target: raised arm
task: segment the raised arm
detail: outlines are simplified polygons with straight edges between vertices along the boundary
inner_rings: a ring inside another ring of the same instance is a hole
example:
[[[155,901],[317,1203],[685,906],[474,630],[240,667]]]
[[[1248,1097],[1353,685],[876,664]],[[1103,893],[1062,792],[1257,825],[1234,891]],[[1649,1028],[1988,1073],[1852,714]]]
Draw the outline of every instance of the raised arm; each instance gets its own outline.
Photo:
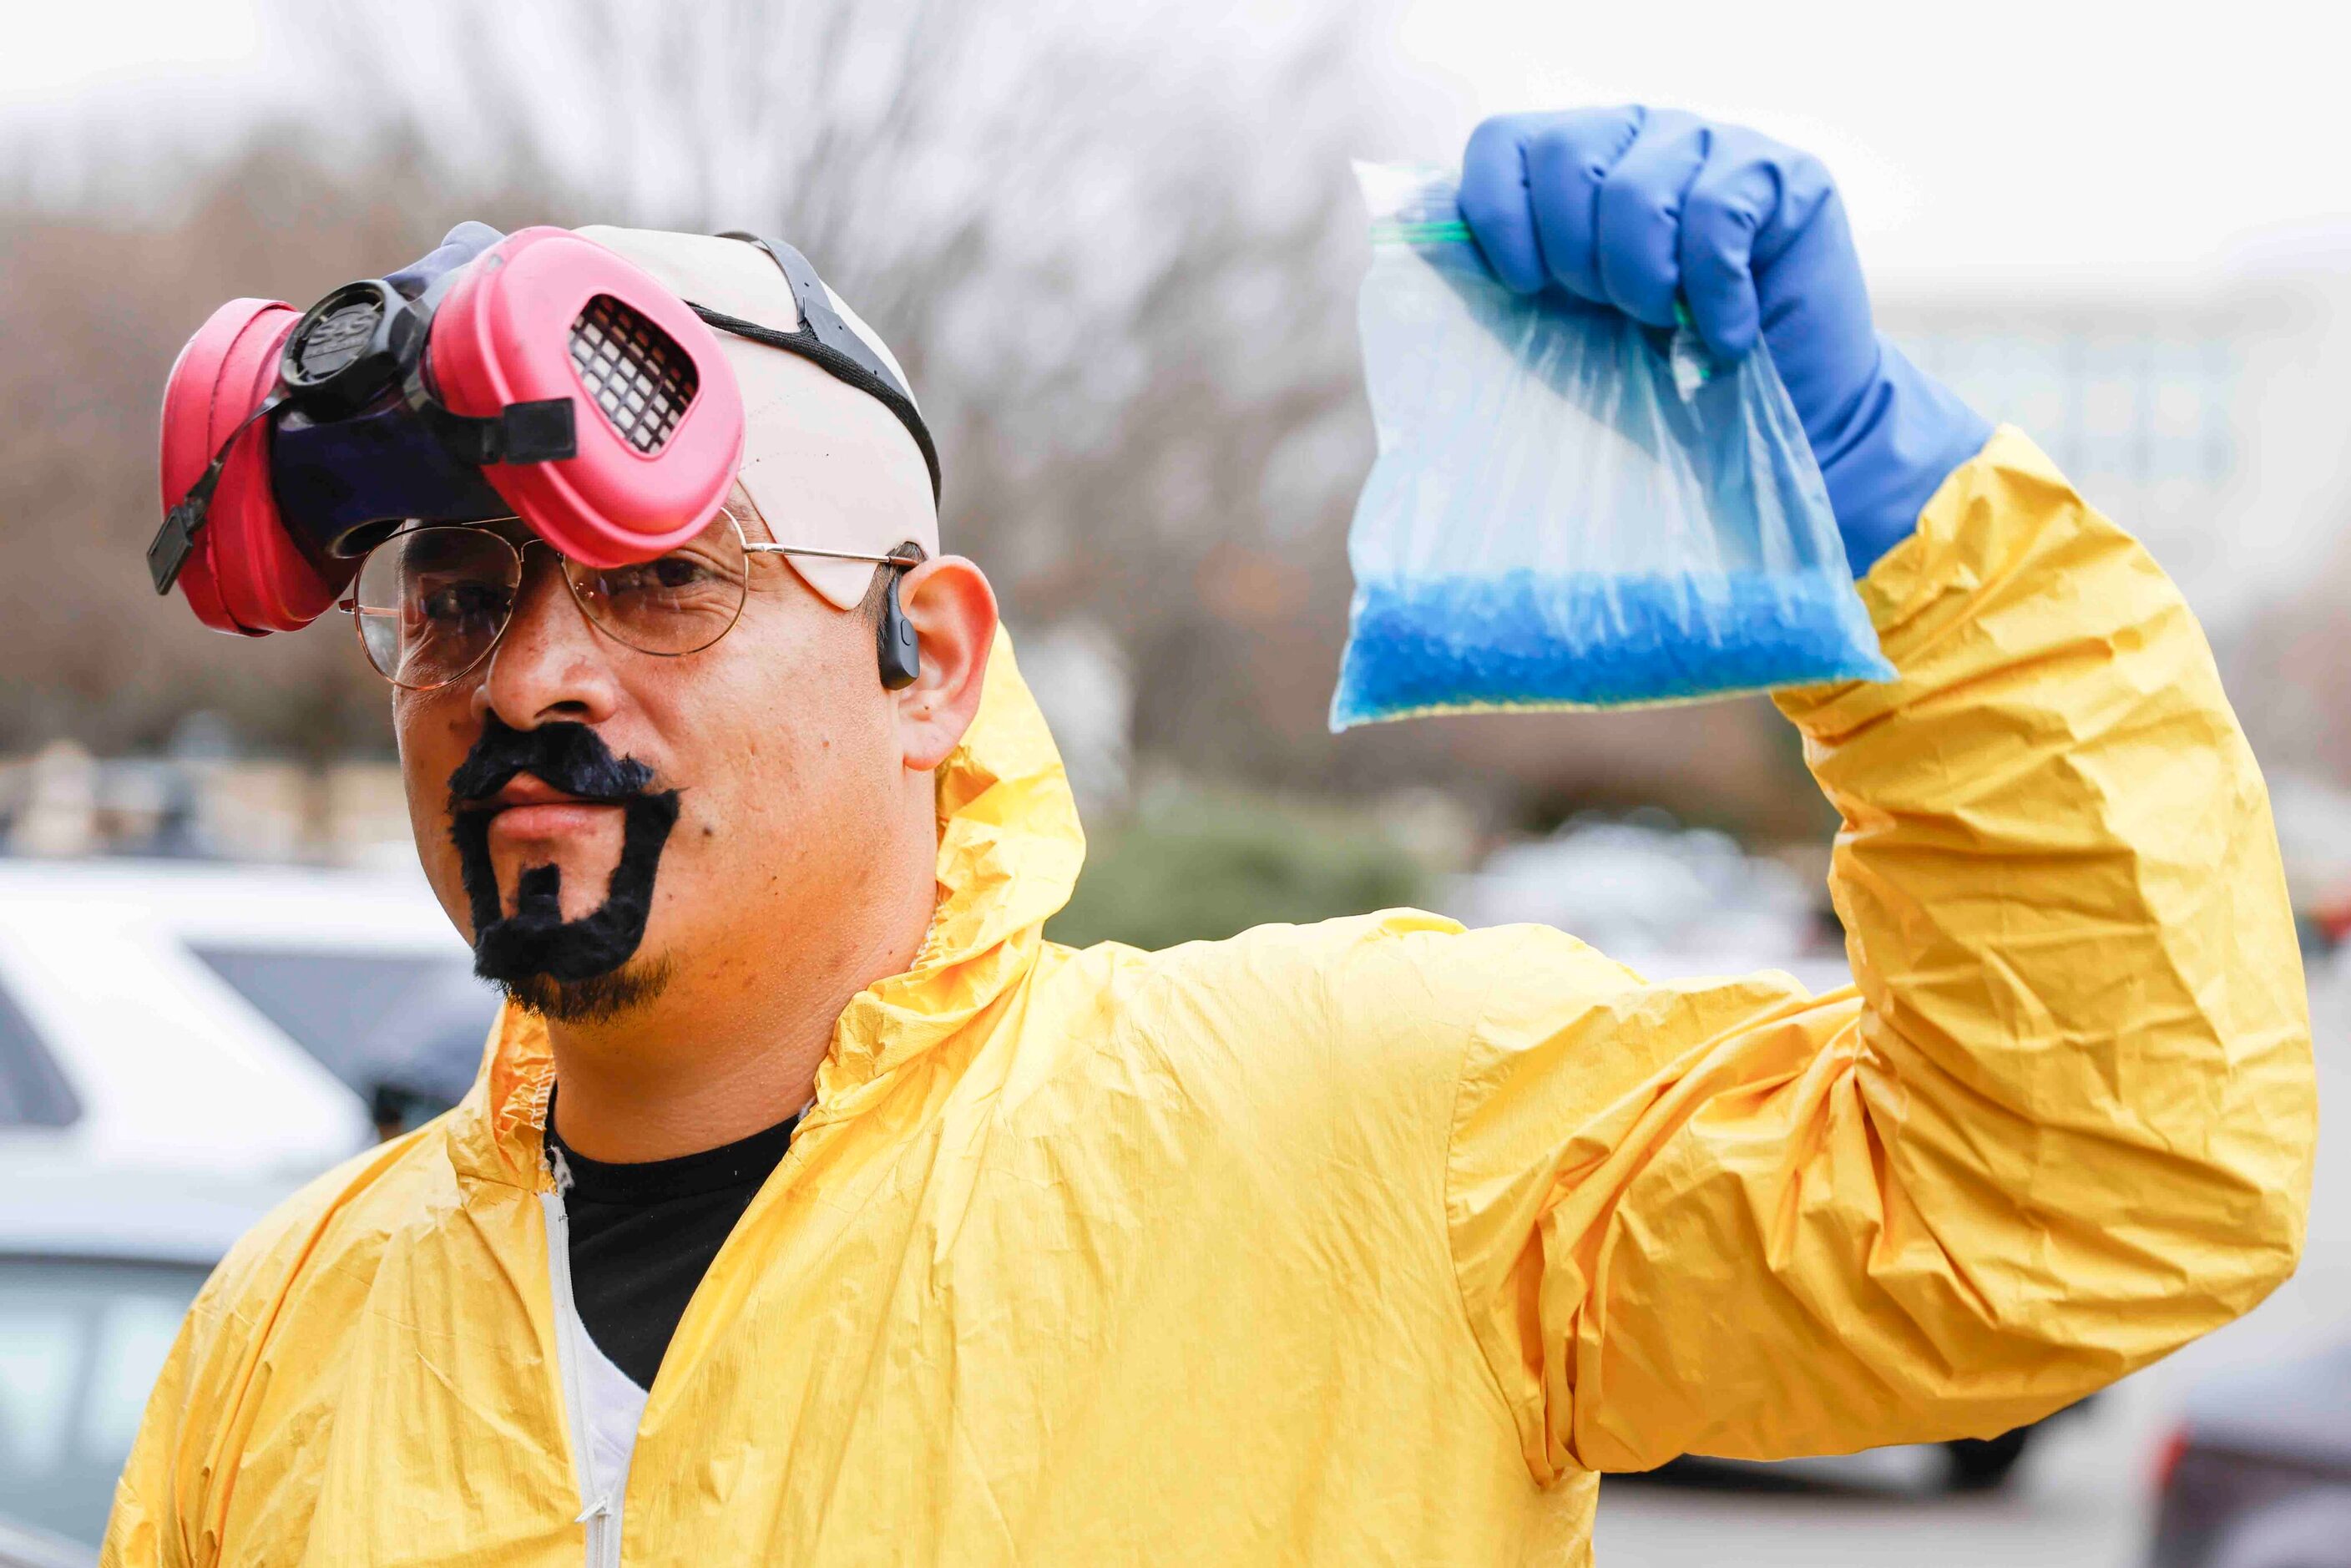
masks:
[[[2245,1311],[2291,1272],[2301,1242],[2315,1116],[2303,979],[2265,792],[2198,627],[2177,591],[2132,538],[2088,507],[2021,434],[2004,430],[1939,484],[1914,528],[1883,548],[1861,587],[1898,681],[1796,692],[1780,705],[1803,733],[1808,764],[1844,817],[1831,876],[1858,988],[1813,998],[1788,977],[1652,986],[1535,928],[1462,939],[1490,979],[1463,1064],[1447,1171],[1448,1236],[1471,1324],[1537,1474],[1649,1468],[1684,1451],[1764,1458],[1997,1431],[2039,1417]],[[1875,393],[1890,417],[1932,384],[1911,379]],[[1904,489],[1890,458],[1866,489],[1879,507]]]

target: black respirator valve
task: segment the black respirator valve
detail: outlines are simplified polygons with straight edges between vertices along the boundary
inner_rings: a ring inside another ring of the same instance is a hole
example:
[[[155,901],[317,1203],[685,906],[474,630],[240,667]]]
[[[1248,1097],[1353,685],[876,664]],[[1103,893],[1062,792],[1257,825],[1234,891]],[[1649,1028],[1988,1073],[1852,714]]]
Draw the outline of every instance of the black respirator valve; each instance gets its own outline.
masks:
[[[381,280],[360,280],[336,288],[311,307],[298,322],[281,351],[280,383],[314,417],[335,420],[354,414],[400,385],[423,358],[427,322],[406,299]]]

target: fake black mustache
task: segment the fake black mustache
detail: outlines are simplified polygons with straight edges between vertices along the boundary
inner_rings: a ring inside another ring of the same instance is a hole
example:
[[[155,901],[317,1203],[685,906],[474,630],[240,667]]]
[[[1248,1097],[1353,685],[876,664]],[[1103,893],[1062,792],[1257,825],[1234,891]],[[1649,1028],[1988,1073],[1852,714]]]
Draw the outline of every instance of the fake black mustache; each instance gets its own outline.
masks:
[[[586,800],[617,804],[646,794],[653,777],[653,768],[636,758],[616,757],[593,729],[576,722],[553,722],[528,730],[513,729],[493,715],[486,716],[483,733],[449,779],[451,810],[487,800],[519,773],[530,772],[553,789]]]
[[[484,732],[450,779],[451,838],[457,851],[475,934],[475,973],[486,979],[510,984],[539,974],[561,982],[577,982],[617,970],[632,957],[642,941],[650,911],[659,856],[679,813],[678,790],[652,791],[653,769],[638,759],[615,757],[599,736],[584,725],[561,721],[518,732],[492,716],[486,716]],[[553,864],[524,868],[517,882],[516,913],[506,916],[486,843],[493,811],[481,804],[524,771],[569,796],[623,808],[623,844],[601,903],[589,915],[565,922],[559,909],[560,871]]]

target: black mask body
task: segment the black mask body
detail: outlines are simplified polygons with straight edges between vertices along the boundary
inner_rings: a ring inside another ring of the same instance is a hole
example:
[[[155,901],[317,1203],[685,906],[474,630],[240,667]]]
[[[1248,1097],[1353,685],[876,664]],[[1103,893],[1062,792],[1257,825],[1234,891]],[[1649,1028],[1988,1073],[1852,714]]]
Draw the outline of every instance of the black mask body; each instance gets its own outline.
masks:
[[[564,986],[611,975],[633,956],[645,933],[659,858],[679,814],[678,790],[651,791],[653,769],[634,758],[616,758],[591,728],[574,722],[549,723],[528,730],[514,730],[494,716],[486,716],[484,732],[450,779],[451,829],[474,927],[475,971],[481,977],[509,987],[541,977]],[[506,915],[486,843],[492,811],[483,803],[523,772],[582,800],[618,805],[623,810],[623,842],[602,903],[586,916],[566,922],[559,912],[560,869],[551,864],[525,868],[519,876],[515,914]]]

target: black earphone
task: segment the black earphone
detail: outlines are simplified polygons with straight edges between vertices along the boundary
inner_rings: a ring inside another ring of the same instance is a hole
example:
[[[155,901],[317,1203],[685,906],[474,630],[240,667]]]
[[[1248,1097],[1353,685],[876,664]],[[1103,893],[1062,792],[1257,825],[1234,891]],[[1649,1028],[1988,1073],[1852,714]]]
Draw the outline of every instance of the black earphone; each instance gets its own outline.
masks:
[[[914,683],[920,674],[919,645],[916,632],[904,612],[899,600],[899,586],[904,569],[893,567],[887,586],[884,609],[877,629],[878,658],[881,682],[886,690],[900,690]]]
[[[886,690],[898,691],[914,683],[920,674],[919,640],[915,630],[904,612],[900,600],[900,583],[909,565],[890,564],[883,610],[877,627],[877,654],[881,683]]]

